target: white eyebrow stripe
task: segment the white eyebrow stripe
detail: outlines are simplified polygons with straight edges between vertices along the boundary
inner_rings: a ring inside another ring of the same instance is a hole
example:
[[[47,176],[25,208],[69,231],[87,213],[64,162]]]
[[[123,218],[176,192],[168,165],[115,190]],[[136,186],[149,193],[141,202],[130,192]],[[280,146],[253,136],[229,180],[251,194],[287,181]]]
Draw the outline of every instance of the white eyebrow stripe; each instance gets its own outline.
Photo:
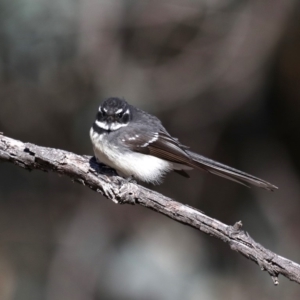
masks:
[[[121,108],[119,109],[115,112],[117,114],[122,112],[124,110]]]
[[[104,112],[108,112],[106,111],[108,110],[100,105],[98,109],[98,110],[100,113],[102,109]]]

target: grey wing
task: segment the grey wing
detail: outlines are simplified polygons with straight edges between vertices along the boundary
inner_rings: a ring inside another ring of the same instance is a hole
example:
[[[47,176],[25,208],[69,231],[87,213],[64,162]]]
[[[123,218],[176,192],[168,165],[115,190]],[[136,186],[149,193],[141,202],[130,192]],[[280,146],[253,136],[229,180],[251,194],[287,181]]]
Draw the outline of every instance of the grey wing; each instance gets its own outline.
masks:
[[[154,156],[171,162],[206,171],[213,174],[220,176],[239,183],[249,187],[251,185],[273,191],[278,188],[275,185],[256,177],[225,165],[190,151],[175,138],[171,137],[163,128],[155,132],[149,132],[146,127],[141,126],[138,130],[134,128],[134,135],[131,130],[131,135],[125,137],[124,142],[128,148],[133,151]],[[188,175],[183,171],[178,170],[180,174],[188,178]]]
[[[130,134],[124,135],[123,140],[124,145],[132,151],[155,156],[162,159],[172,162],[185,165],[189,165],[192,163],[192,159],[189,156],[186,151],[186,147],[182,146],[177,139],[173,138],[166,132],[159,130],[156,132],[151,132],[145,128],[139,126],[139,128],[130,130]]]

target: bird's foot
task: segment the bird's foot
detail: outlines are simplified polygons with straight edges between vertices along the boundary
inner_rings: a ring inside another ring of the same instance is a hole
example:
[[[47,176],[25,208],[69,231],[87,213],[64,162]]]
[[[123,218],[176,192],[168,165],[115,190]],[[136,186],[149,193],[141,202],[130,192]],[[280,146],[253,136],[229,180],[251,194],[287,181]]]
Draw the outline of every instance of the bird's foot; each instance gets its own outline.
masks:
[[[133,175],[130,176],[125,179],[130,183],[137,184],[137,182]]]

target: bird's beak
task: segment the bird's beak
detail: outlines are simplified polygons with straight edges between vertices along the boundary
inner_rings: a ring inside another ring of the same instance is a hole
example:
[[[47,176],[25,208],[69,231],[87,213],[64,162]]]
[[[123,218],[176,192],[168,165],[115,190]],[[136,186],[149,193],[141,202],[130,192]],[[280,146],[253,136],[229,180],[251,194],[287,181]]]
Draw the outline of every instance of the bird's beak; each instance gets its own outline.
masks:
[[[108,116],[106,120],[107,123],[110,124],[114,122],[115,120],[114,116]]]

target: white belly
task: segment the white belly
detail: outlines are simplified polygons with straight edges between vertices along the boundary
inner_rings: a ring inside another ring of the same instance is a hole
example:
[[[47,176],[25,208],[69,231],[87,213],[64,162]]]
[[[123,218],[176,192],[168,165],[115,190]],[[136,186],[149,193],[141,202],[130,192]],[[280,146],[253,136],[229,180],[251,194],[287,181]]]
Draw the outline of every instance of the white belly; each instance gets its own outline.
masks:
[[[95,141],[96,136],[90,135],[94,145],[96,144],[98,146],[94,146],[94,152],[97,159],[101,162],[113,168],[117,171],[119,175],[126,177],[134,176],[135,178],[143,181],[152,183],[156,184],[160,182],[165,174],[173,169],[174,167],[172,163],[150,155],[147,155],[134,152],[126,152],[121,156],[119,152],[114,146],[109,145],[105,142],[98,136],[98,140]]]

